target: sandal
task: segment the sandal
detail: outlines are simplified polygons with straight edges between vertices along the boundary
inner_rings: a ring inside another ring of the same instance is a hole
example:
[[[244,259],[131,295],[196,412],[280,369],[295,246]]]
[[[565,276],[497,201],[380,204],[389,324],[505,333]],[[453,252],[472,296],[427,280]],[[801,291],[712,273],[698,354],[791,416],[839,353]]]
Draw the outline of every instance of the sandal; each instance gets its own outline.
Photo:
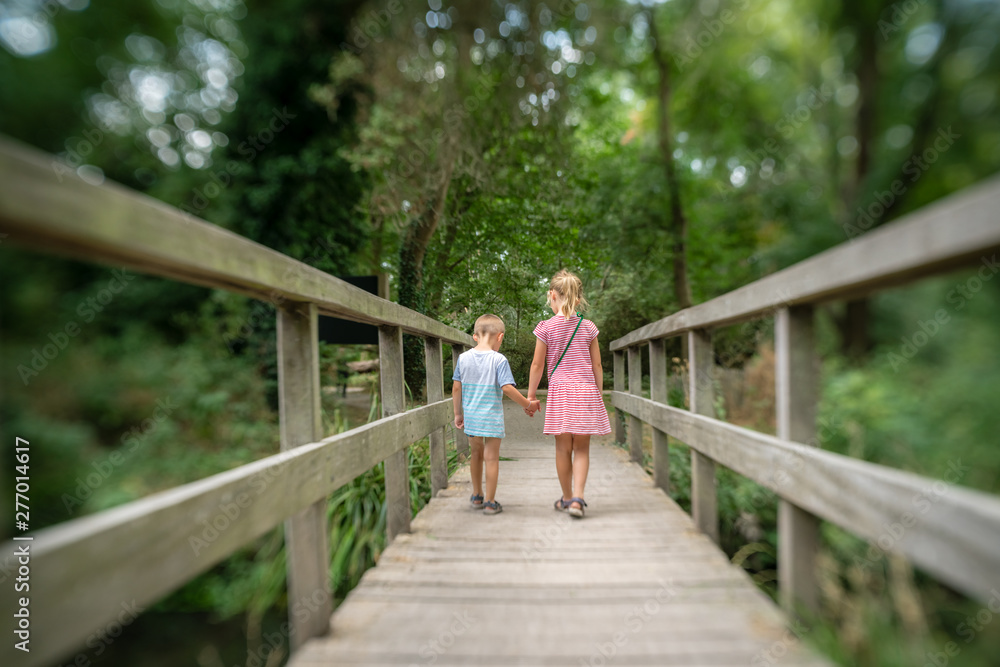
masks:
[[[484,510],[484,514],[493,515],[497,514],[503,511],[502,505],[498,502],[494,500],[495,501],[487,501],[483,503]]]
[[[584,514],[584,509],[582,508],[587,507],[586,502],[581,498],[573,497],[570,502],[570,505],[567,510],[570,515],[576,518],[583,518]],[[580,503],[580,508],[575,508],[571,506],[574,503]]]
[[[572,501],[567,501],[560,497],[554,503],[554,509],[558,511],[566,511]]]
[[[483,509],[484,505],[483,503],[484,499],[484,495],[479,495],[473,494],[470,498],[470,502],[472,509]]]

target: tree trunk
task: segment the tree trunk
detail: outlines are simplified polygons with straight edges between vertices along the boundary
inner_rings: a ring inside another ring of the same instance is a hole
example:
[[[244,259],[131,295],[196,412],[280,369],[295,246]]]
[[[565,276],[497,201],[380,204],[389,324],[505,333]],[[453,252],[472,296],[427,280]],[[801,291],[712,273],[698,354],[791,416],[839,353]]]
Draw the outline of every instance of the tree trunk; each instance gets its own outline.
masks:
[[[398,295],[400,304],[421,313],[425,313],[425,293],[423,279],[423,266],[429,244],[442,218],[451,180],[453,162],[449,161],[431,205],[408,225],[400,250]],[[424,383],[425,371],[422,341],[417,337],[406,335],[404,339],[404,378],[414,397],[422,395]]]
[[[670,65],[665,55],[653,11],[649,9],[647,16],[653,41],[653,56],[658,72],[658,144],[664,166],[670,202],[670,220],[667,226],[672,240],[674,293],[678,308],[684,309],[692,306],[692,300],[687,267],[686,247],[688,231],[688,222],[684,214],[673,154],[670,125],[670,104],[672,95]]]

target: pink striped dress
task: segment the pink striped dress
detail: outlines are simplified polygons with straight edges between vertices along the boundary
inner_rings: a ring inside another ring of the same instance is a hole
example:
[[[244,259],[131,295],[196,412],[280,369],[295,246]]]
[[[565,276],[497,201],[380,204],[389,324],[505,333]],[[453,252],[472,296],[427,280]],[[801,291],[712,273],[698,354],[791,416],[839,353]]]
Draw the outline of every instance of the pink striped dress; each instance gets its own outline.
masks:
[[[584,319],[553,376],[552,371],[581,319],[577,315],[566,318],[557,314],[551,318],[540,322],[534,329],[534,335],[547,346],[546,365],[548,372],[548,392],[546,400],[544,434],[555,435],[565,433],[601,435],[611,433],[608,413],[596,384],[589,350],[592,341],[600,334],[594,322]]]

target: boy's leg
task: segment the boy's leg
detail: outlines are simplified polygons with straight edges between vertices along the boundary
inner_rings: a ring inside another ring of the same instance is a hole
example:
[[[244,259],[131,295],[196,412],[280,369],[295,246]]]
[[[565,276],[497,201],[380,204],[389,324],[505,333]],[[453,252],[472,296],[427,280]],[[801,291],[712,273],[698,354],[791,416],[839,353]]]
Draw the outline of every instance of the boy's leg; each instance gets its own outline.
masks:
[[[485,500],[491,502],[495,500],[495,495],[498,483],[500,438],[485,438]]]
[[[556,467],[560,485],[562,492],[563,500],[568,500],[573,497],[572,488],[572,478],[573,472],[572,451],[573,447],[571,434],[565,433],[555,436],[556,452]]]
[[[575,434],[571,436],[572,442],[573,459],[572,463],[573,483],[574,497],[584,498],[584,492],[589,470],[589,452],[591,435],[586,435]]]
[[[484,437],[471,436],[468,438],[470,447],[470,468],[473,491],[474,495],[483,495],[483,467]]]

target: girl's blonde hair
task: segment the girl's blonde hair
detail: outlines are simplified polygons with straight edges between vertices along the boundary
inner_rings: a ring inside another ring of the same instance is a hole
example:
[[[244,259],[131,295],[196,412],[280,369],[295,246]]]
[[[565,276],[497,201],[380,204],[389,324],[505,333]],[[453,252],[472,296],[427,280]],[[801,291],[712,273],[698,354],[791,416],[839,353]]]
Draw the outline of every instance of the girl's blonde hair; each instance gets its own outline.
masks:
[[[572,315],[578,310],[585,310],[589,305],[583,296],[582,281],[574,274],[566,270],[561,270],[553,276],[550,285],[550,289],[554,290],[564,299],[559,314],[568,317]]]

